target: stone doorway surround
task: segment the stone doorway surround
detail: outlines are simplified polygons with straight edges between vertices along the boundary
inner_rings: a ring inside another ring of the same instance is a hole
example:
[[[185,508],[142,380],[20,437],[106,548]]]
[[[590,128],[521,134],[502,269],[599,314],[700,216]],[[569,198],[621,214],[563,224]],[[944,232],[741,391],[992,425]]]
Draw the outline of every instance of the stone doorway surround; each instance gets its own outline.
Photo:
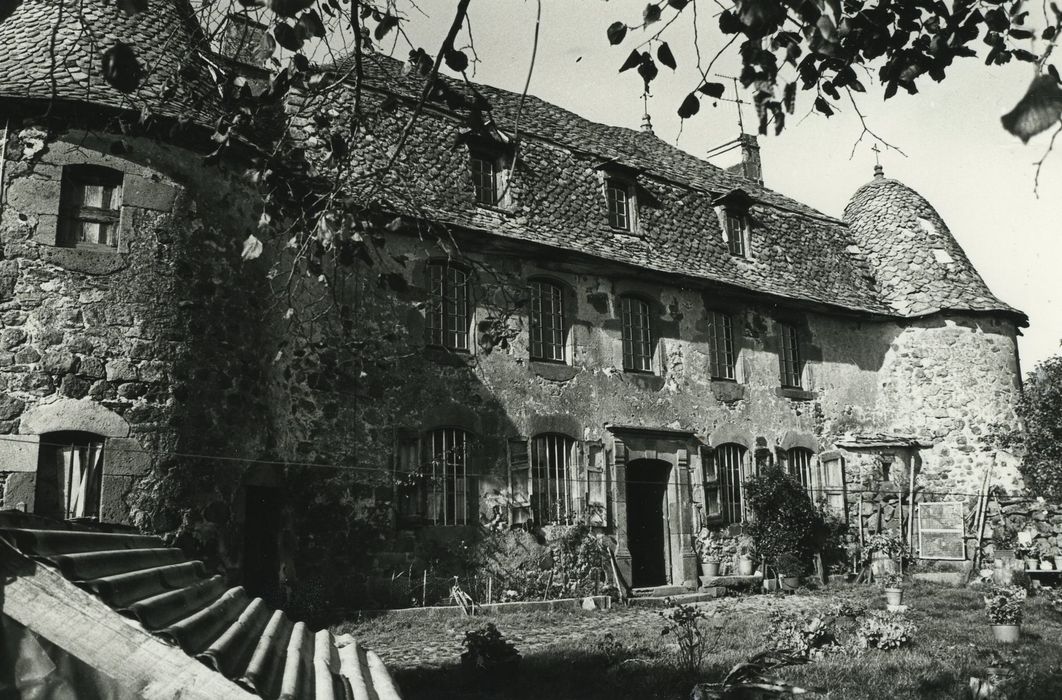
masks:
[[[692,545],[692,470],[690,454],[700,444],[692,432],[662,428],[651,428],[605,424],[611,438],[611,495],[615,508],[614,518],[617,544],[616,559],[620,573],[629,586],[632,573],[632,557],[629,546],[627,517],[627,465],[637,460],[654,460],[666,463],[670,466],[666,489],[666,511],[668,515],[663,539],[667,585],[697,589],[697,564]]]

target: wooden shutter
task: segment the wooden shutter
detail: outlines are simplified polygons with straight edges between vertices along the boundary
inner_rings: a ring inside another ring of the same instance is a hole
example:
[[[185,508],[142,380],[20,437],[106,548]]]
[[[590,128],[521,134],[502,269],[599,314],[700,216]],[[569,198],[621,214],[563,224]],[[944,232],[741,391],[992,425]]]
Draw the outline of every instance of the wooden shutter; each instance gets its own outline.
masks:
[[[719,524],[723,522],[721,502],[721,490],[722,484],[713,448],[706,446],[702,446],[700,452],[704,481],[704,512],[706,524]]]
[[[396,431],[393,459],[393,475],[395,486],[395,499],[398,517],[403,520],[424,515],[421,500],[421,486],[417,480],[421,465],[419,436],[415,431],[400,429]]]
[[[510,506],[509,511],[510,526],[526,522],[530,517],[532,486],[529,440],[524,437],[509,438],[507,447],[509,475]]]
[[[843,457],[837,456],[822,460],[823,489],[826,495],[829,507],[835,514],[842,517],[846,516],[846,501],[844,467]]]
[[[607,527],[609,522],[607,472],[604,456],[604,446],[599,440],[583,444],[587,463],[586,472],[586,500],[587,506],[586,510],[587,522],[593,526]]]

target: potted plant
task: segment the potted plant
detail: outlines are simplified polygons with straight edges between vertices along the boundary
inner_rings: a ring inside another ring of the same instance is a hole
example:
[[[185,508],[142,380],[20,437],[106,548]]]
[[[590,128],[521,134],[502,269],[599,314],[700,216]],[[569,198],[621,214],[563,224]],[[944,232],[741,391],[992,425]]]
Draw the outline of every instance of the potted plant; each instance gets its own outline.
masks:
[[[1019,544],[1017,548],[1017,556],[1024,561],[1026,570],[1036,570],[1039,566],[1039,548],[1035,544],[1031,542],[1027,544]]]
[[[872,575],[878,577],[883,576],[888,573],[895,573],[899,571],[899,561],[907,558],[907,545],[902,539],[883,532],[879,532],[870,536],[866,541],[863,552],[863,560],[870,563]]]
[[[882,578],[882,582],[887,604],[891,606],[898,606],[902,605],[903,593],[903,578],[902,574],[896,573],[886,573]]]
[[[1056,568],[1054,559],[1042,553],[1041,552],[1040,559],[1040,563],[1039,569],[1047,571],[1051,571]]]
[[[796,554],[790,553],[783,553],[775,559],[773,565],[778,575],[779,585],[782,590],[795,590],[800,587],[802,578],[806,570],[805,564]]]
[[[694,548],[700,561],[702,570],[702,584],[706,583],[705,579],[715,578],[720,575],[723,547],[721,540],[707,528],[703,528],[694,539]]]
[[[1014,528],[1005,523],[995,526],[994,525],[992,534],[994,557],[996,561],[1004,562],[1014,558],[1014,551],[1017,544],[1017,534]]]
[[[747,535],[743,535],[737,538],[737,557],[736,574],[742,576],[752,576],[755,570],[755,562],[753,558],[754,543],[751,537]]]
[[[1013,643],[1018,641],[1020,634],[1020,626],[1023,616],[1024,603],[1026,596],[1026,590],[1020,586],[1010,585],[1006,586],[990,585],[984,597],[987,615],[991,625],[995,639],[1002,643]]]

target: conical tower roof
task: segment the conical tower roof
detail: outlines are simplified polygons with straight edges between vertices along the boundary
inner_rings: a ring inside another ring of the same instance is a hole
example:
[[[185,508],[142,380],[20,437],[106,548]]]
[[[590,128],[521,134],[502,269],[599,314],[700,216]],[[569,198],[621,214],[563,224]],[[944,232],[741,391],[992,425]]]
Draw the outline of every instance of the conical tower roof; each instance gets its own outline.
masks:
[[[871,267],[880,286],[882,299],[901,316],[915,317],[945,311],[1001,312],[1018,316],[1022,324],[1027,322],[1025,315],[997,298],[979,275],[939,214],[923,196],[898,180],[886,178],[878,165],[874,178],[857,190],[847,205],[843,217]]]
[[[115,0],[23,0],[14,5],[11,15],[0,19],[0,98],[88,104],[212,125],[219,114],[218,92],[203,60],[208,44],[187,0],[146,0],[146,10],[130,16],[126,14]],[[103,80],[104,54],[119,42],[129,47],[141,69],[142,81],[128,92],[122,92]]]

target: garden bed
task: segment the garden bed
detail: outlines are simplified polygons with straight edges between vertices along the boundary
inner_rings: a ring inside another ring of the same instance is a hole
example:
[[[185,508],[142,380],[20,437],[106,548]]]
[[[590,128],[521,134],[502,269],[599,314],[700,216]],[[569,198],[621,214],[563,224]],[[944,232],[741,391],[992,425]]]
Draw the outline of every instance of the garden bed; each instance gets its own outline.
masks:
[[[475,615],[492,615],[512,613],[543,612],[551,612],[583,609],[584,601],[588,600],[592,601],[596,610],[606,610],[612,607],[611,596],[590,596],[586,598],[570,598],[540,601],[518,601],[475,605]],[[446,605],[391,609],[367,610],[355,611],[350,614],[353,619],[366,619],[384,617],[392,617],[396,619],[425,618],[447,619],[465,617],[465,611],[458,605]]]

